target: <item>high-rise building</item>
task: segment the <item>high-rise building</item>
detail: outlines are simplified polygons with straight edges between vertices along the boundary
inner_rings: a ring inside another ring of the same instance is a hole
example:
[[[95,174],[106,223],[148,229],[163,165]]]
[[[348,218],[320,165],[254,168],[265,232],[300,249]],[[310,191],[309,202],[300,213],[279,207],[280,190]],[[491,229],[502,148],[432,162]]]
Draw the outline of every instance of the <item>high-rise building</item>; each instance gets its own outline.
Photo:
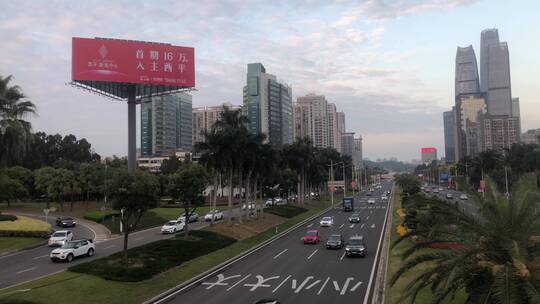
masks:
[[[455,134],[455,160],[458,161],[467,156],[473,156],[480,152],[478,129],[479,115],[486,113],[487,109],[485,94],[481,93],[477,93],[475,94],[462,94],[456,97],[455,118],[456,127]]]
[[[353,158],[355,144],[354,143],[354,132],[346,132],[341,135],[342,140],[342,153],[343,155],[347,155]]]
[[[141,109],[141,156],[165,156],[174,154],[176,150],[192,150],[192,96],[185,93],[176,93],[174,94],[151,97],[142,102]]]
[[[339,139],[341,135],[340,134],[338,130],[337,121],[337,112],[336,105],[332,103],[329,103],[327,107],[328,125],[328,147],[333,148],[339,152],[341,149],[341,142]]]
[[[308,103],[299,103],[297,102],[293,104],[293,135],[294,139],[302,138],[307,137],[311,139],[312,129],[312,124],[311,105]]]
[[[359,138],[354,138],[354,146],[352,160],[353,158],[353,163],[356,168],[360,168],[363,167],[363,153],[362,140],[362,136],[357,137]]]
[[[445,159],[446,163],[452,163],[456,162],[455,153],[455,107],[453,107],[452,111],[447,111],[443,113],[444,131],[445,153]]]
[[[336,122],[338,135],[337,140],[338,138],[337,146],[336,150],[341,153],[343,153],[342,146],[343,148],[342,139],[342,135],[346,132],[346,128],[345,113],[341,111],[342,112],[337,112],[337,124]]]
[[[459,96],[461,94],[477,93],[480,92],[479,80],[476,56],[472,45],[465,47],[458,47],[456,53],[455,76],[455,96]]]
[[[293,139],[292,96],[292,88],[277,81],[276,76],[266,73],[264,66],[260,63],[248,63],[247,80],[247,84],[244,88],[243,93],[243,102],[244,112],[249,119],[249,129],[252,134],[265,134],[269,142],[276,147],[292,143]]]
[[[231,103],[225,103],[221,106],[202,107],[193,108],[192,113],[192,122],[193,126],[192,128],[193,144],[204,141],[204,132],[210,130],[216,121],[220,119],[224,110],[224,106],[231,110],[237,110],[241,109],[241,106],[232,105]]]
[[[487,93],[488,114],[493,115],[503,115],[512,116],[512,104],[511,89],[510,70],[508,46],[506,42],[500,42],[497,29],[487,29],[481,32],[481,64],[480,71],[481,91]]]
[[[328,131],[328,116],[327,111],[328,105],[327,101],[324,96],[312,94],[305,95],[307,96],[297,98],[297,104],[302,104],[310,107],[311,121],[312,126],[311,129],[311,134],[310,136],[313,143],[314,147],[320,148],[324,148],[328,147],[329,140]]]
[[[512,99],[512,116],[515,117],[520,117],[520,104],[519,97],[515,97],[513,98]]]
[[[526,144],[540,144],[540,129],[531,129],[523,133],[521,138],[523,143]]]
[[[480,151],[495,150],[501,151],[510,147],[514,144],[519,142],[520,135],[519,130],[519,118],[505,115],[495,115],[485,114],[479,116],[479,125],[478,127],[480,135],[479,137],[480,141]]]
[[[425,148],[421,148],[421,159],[424,164],[429,164],[432,162],[437,160],[437,149],[433,147],[423,147]]]

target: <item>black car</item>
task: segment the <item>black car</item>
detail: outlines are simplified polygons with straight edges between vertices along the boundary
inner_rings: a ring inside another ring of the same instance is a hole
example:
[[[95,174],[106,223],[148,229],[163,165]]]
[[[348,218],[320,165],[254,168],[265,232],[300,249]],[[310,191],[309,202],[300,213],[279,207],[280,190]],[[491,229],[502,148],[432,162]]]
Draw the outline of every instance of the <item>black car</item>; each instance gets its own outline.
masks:
[[[338,234],[333,234],[329,236],[326,243],[326,248],[329,249],[339,249],[343,248],[344,244],[344,243],[342,235]]]
[[[367,249],[366,245],[362,236],[352,236],[349,240],[345,248],[346,255],[349,256],[353,256],[357,255],[358,256],[365,257]]]
[[[349,223],[360,223],[361,219],[359,214],[356,213],[352,214],[349,218]]]
[[[74,219],[69,217],[57,217],[56,222],[56,226],[63,227],[75,227],[76,223]]]

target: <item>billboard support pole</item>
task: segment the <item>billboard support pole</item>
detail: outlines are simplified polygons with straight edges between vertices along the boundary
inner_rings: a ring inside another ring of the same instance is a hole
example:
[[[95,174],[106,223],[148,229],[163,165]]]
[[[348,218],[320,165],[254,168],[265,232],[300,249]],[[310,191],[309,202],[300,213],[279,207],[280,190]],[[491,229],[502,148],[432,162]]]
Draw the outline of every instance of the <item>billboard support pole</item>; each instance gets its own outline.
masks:
[[[130,174],[134,173],[136,166],[136,85],[127,85],[128,95],[128,171]]]

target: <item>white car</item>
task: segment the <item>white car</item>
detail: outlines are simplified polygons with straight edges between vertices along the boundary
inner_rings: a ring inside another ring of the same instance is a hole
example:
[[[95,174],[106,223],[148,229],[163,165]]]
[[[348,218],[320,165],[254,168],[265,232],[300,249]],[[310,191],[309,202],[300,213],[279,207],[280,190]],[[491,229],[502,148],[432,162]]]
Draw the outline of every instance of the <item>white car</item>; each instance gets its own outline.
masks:
[[[198,214],[196,213],[191,213],[189,217],[189,223],[193,222],[197,222],[198,220]],[[183,215],[176,220],[180,221],[185,221],[186,217],[185,213],[184,215]]]
[[[468,200],[468,198],[466,194],[461,194],[460,197],[461,200]]]
[[[371,199],[368,199],[367,203],[370,204],[375,204],[375,202],[376,202],[374,198],[369,198]]]
[[[73,234],[71,231],[67,230],[60,230],[55,232],[49,237],[48,244],[49,247],[58,246],[62,246],[67,242],[72,240],[73,238]]]
[[[173,234],[175,233],[183,230],[185,226],[185,222],[182,220],[171,220],[162,226],[161,231],[162,234],[166,234],[169,233]]]
[[[54,262],[63,261],[71,262],[74,258],[82,256],[93,256],[95,252],[95,245],[91,239],[86,239],[82,240],[74,240],[66,242],[62,247],[53,250],[50,255],[50,259]]]
[[[207,221],[211,221],[213,217],[213,220],[219,220],[223,219],[223,212],[218,210],[211,210],[205,215],[204,220]]]
[[[272,206],[274,205],[274,201],[273,203],[272,199],[268,199],[265,203],[265,206],[269,207],[267,206]]]
[[[381,200],[384,201],[388,200],[388,197],[386,195],[382,195],[384,196],[381,196]]]
[[[242,206],[242,210],[250,210],[250,211],[255,209],[255,204],[252,202],[248,202],[246,205],[245,202]]]
[[[323,227],[329,227],[333,225],[333,217],[323,217],[320,221],[320,226]]]

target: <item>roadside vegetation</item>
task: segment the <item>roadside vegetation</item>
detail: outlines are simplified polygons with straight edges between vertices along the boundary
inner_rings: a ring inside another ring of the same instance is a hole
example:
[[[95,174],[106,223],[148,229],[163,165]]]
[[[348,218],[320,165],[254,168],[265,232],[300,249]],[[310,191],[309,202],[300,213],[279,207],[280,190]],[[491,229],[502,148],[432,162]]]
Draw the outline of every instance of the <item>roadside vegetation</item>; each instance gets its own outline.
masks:
[[[0,237],[0,255],[19,250],[45,243],[45,238],[25,237]]]
[[[276,206],[272,206],[264,208],[264,212],[274,214],[280,216],[280,217],[291,218],[300,214],[307,211],[307,209],[300,207],[292,205],[278,205]]]

